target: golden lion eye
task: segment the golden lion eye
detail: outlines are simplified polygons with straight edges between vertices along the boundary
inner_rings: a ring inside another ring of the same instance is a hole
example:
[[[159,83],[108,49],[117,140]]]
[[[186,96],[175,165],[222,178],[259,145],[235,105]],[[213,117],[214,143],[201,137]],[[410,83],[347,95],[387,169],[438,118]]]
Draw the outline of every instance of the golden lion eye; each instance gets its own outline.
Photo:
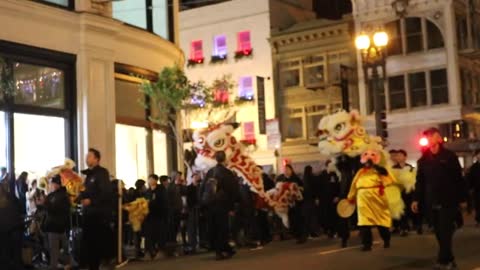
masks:
[[[338,124],[334,127],[335,131],[339,132],[340,131],[344,129],[345,125],[345,123],[340,123]]]
[[[221,147],[224,145],[225,141],[224,139],[218,139],[220,140],[216,140],[214,144],[214,147],[220,148]]]

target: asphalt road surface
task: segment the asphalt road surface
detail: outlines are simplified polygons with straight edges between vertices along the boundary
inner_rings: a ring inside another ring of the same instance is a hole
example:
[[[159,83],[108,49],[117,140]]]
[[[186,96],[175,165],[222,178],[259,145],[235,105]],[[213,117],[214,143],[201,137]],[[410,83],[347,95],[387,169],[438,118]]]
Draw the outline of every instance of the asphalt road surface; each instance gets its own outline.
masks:
[[[358,236],[354,235],[348,248],[340,250],[338,239],[329,239],[322,237],[308,241],[305,245],[298,245],[293,241],[275,241],[261,250],[252,251],[247,249],[239,250],[238,254],[230,260],[217,262],[213,258],[213,254],[201,254],[171,259],[167,259],[150,262],[133,262],[122,268],[129,270],[155,270],[159,269],[176,270],[279,270],[301,270],[305,269],[326,270],[394,270],[417,269],[432,269],[437,249],[434,235],[430,233],[419,235],[412,233],[407,237],[393,236],[392,241],[392,248],[384,249],[382,243],[378,242],[379,238],[376,234],[376,241],[372,252],[365,253],[360,251],[360,242]],[[457,232],[454,239],[454,249],[459,269],[464,270],[480,269],[480,229],[472,225],[468,225]]]

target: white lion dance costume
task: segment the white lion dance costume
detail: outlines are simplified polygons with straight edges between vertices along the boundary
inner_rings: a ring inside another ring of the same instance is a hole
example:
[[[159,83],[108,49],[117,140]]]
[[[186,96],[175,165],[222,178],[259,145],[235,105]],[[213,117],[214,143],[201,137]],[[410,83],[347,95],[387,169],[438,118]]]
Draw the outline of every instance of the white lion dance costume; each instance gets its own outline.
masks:
[[[412,190],[415,184],[415,180],[416,176],[414,171],[410,172],[403,171],[399,174],[399,170],[392,170],[392,165],[390,161],[388,152],[383,149],[381,138],[367,134],[365,129],[362,125],[362,119],[357,111],[347,112],[341,111],[324,117],[320,122],[319,127],[320,140],[319,145],[320,151],[327,156],[334,157],[344,154],[350,157],[357,157],[365,153],[372,152],[377,152],[379,156],[379,165],[385,168],[389,173],[389,181],[388,185],[384,185],[382,192],[388,201],[389,210],[391,218],[398,219],[403,215],[405,206],[401,197],[401,190],[404,189],[408,191]],[[352,188],[358,184],[363,173],[357,174],[352,184]],[[384,225],[391,223],[387,219]],[[361,219],[367,219],[370,217],[362,217]]]
[[[227,164],[230,169],[235,171],[240,176],[249,184],[251,191],[257,194],[259,202],[257,202],[257,206],[262,205],[273,209],[278,216],[282,218],[283,223],[287,226],[288,222],[288,208],[296,202],[303,199],[300,188],[296,184],[290,183],[278,183],[274,189],[270,190],[264,190],[262,175],[262,171],[252,159],[245,153],[243,145],[236,140],[232,135],[235,129],[234,124],[219,124],[206,129],[198,130],[193,134],[194,148],[197,155],[195,162],[195,166],[201,170],[206,171],[216,165],[214,157],[216,152],[221,151],[225,151],[227,158]]]

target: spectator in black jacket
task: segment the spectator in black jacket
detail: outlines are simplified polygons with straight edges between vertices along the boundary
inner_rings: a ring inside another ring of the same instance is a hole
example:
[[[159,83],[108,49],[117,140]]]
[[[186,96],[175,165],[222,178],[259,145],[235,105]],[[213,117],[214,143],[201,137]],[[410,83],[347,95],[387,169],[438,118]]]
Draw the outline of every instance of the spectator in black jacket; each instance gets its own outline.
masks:
[[[24,269],[22,264],[22,243],[23,223],[20,206],[18,200],[13,193],[9,192],[10,188],[9,186],[0,184],[0,259],[0,265],[2,269],[8,269],[17,270]]]
[[[305,228],[307,236],[318,237],[316,230],[317,218],[316,206],[319,202],[318,184],[319,180],[317,176],[313,174],[313,167],[309,165],[304,168],[303,182],[304,184],[303,217],[304,215]]]
[[[476,150],[475,153],[476,162],[472,165],[467,176],[469,187],[473,193],[473,197],[475,209],[475,218],[477,225],[477,227],[480,226],[480,150]]]
[[[239,185],[232,171],[226,168],[226,155],[224,151],[220,151],[215,154],[217,165],[208,172],[206,179],[216,178],[216,191],[213,200],[208,206],[209,216],[209,229],[216,254],[216,260],[222,260],[231,258],[235,253],[234,249],[228,244],[229,232],[229,215],[234,216],[235,203],[238,203],[239,193]]]
[[[113,243],[109,243],[113,240],[113,233],[110,227],[110,223],[112,219],[113,205],[112,206],[113,191],[110,184],[110,176],[108,170],[100,166],[101,153],[98,150],[90,148],[86,158],[88,169],[81,172],[86,175],[85,184],[85,190],[81,193],[79,198],[83,208],[83,245],[86,251],[86,258],[89,270],[95,270],[99,269],[102,260],[107,261],[112,258]]]
[[[456,269],[455,261],[452,249],[452,243],[456,219],[458,215],[459,207],[466,208],[467,191],[465,182],[462,176],[462,170],[457,155],[443,147],[443,140],[438,129],[434,128],[430,128],[423,133],[428,138],[429,146],[418,162],[417,180],[412,207],[412,211],[417,214],[419,210],[419,201],[424,199],[426,203],[426,211],[430,212],[439,248],[438,259],[436,269]]]
[[[43,227],[43,231],[47,233],[49,245],[50,263],[50,269],[56,269],[60,258],[60,253],[61,247],[66,253],[68,250],[68,241],[66,233],[69,229],[70,213],[70,200],[65,188],[61,186],[61,177],[57,175],[50,180],[50,189],[51,191],[46,198],[44,206],[47,214]],[[67,256],[66,264],[70,264],[70,256]]]
[[[336,210],[339,201],[340,191],[340,182],[339,178],[332,165],[329,159],[325,164],[326,168],[322,172],[320,176],[321,185],[320,190],[320,202],[322,222],[325,232],[329,238],[333,238],[337,232],[337,225],[339,221],[339,217]]]
[[[188,240],[186,250],[187,253],[191,254],[195,253],[197,248],[198,242],[199,219],[200,201],[200,187],[201,179],[200,174],[194,173],[192,176],[192,182],[187,188],[186,194],[187,204],[187,212],[188,216],[187,220],[187,224]]]
[[[182,219],[183,202],[182,198],[186,193],[186,187],[182,178],[182,173],[178,171],[174,171],[171,178],[171,182],[168,186],[167,190],[168,204],[169,207],[168,212],[169,215],[168,220],[168,243],[176,245],[177,243],[177,237],[179,232]],[[182,233],[182,240],[186,239]]]
[[[305,216],[303,210],[304,201],[297,201],[294,206],[290,208],[288,213],[289,217],[290,229],[294,235],[297,240],[297,244],[304,244],[307,240],[307,234]],[[285,171],[284,175],[280,179],[285,182],[296,183],[300,187],[304,187],[303,183],[300,179],[296,174],[293,168],[289,163],[285,167]]]
[[[149,203],[149,213],[144,222],[145,244],[147,253],[145,257],[146,260],[157,259],[161,256],[161,252],[165,247],[165,243],[162,235],[162,231],[165,227],[167,215],[167,201],[165,188],[161,185],[158,185],[159,177],[153,173],[148,179],[148,189],[145,196]]]
[[[26,172],[22,172],[15,182],[13,192],[19,201],[20,203],[22,213],[24,216],[27,212],[26,211],[26,204],[27,200],[26,198],[26,194],[28,190],[28,183],[27,185],[28,173]]]

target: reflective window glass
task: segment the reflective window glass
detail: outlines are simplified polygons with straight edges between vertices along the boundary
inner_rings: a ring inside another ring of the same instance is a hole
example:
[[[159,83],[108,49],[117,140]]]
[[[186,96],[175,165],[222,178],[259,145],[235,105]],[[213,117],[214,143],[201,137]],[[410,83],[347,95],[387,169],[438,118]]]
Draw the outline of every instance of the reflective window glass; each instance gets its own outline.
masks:
[[[147,9],[146,5],[146,1],[140,0],[125,0],[121,1],[113,1],[112,4],[113,13],[112,17],[129,24],[140,28],[147,29],[146,9]]]
[[[411,107],[416,107],[423,106],[427,105],[427,97],[426,82],[425,73],[423,72],[418,72],[420,73],[415,73],[409,74],[410,97],[410,101]]]
[[[389,85],[390,105],[390,109],[392,110],[406,108],[406,95],[405,88],[404,75],[399,75],[401,76],[390,77],[389,80]]]
[[[435,24],[428,20],[426,20],[427,31],[427,35],[428,49],[442,48],[444,47],[444,43],[443,36],[440,30]]]
[[[440,69],[438,70],[434,70],[430,72],[430,78],[432,90],[432,104],[439,104],[448,103],[449,99],[448,82],[446,69]]]
[[[153,32],[158,35],[168,40],[169,38],[168,15],[168,5],[167,0],[153,0],[152,14],[153,22]]]
[[[62,109],[64,108],[64,93],[65,87],[64,76],[64,72],[58,69],[35,65],[20,63],[14,63],[14,69],[13,73],[14,77],[14,83],[16,91],[15,96],[15,104],[29,105]]]
[[[124,180],[127,187],[134,187],[134,184],[137,179],[147,179],[148,175],[147,146],[147,133],[146,128],[119,124],[116,124],[115,137],[116,135],[116,178]]]
[[[286,120],[288,121],[285,126],[286,131],[285,134],[287,139],[300,139],[304,137],[303,134],[303,122],[302,117],[293,117]]]
[[[6,117],[4,112],[0,110],[0,168],[3,167],[7,167],[7,135],[5,117]]]
[[[405,21],[407,48],[407,53],[417,52],[423,50],[423,42],[422,27],[421,18],[406,18]]]

